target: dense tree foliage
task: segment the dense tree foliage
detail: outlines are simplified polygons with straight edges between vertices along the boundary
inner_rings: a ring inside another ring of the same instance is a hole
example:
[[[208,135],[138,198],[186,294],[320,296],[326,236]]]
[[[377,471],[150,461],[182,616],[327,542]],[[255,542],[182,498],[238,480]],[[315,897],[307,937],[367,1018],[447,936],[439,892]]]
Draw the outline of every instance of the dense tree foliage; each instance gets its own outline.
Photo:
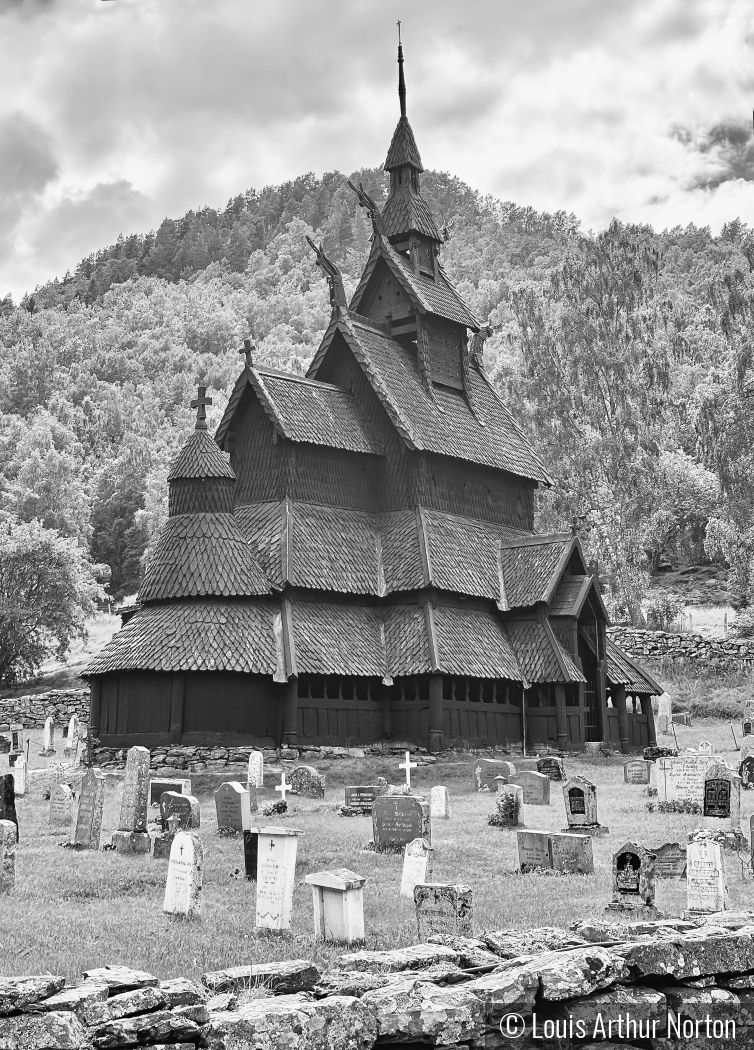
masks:
[[[754,497],[751,407],[754,237],[741,222],[730,223],[719,237],[695,226],[663,232],[615,223],[598,235],[583,234],[574,215],[545,214],[478,194],[449,175],[427,172],[422,189],[447,239],[442,255],[449,273],[478,314],[500,326],[485,346],[485,363],[496,385],[540,452],[557,484],[539,500],[541,528],[577,527],[602,577],[613,612],[638,620],[649,574],[667,562],[712,557],[729,561],[738,601],[754,600]],[[168,464],[191,425],[189,403],[197,382],[209,386],[214,400],[210,423],[218,421],[240,367],[237,348],[251,332],[261,362],[303,373],[330,317],[327,292],[304,238],[320,239],[342,268],[347,292],[354,288],[369,247],[369,227],[342,175],[331,173],[239,195],[222,212],[207,208],[164,223],[153,234],[126,237],[81,262],[75,272],[35,290],[18,307],[3,299],[0,310],[0,510],[20,522],[38,520],[110,566],[115,598],[135,592],[143,561],[166,514],[165,483]],[[352,174],[380,202],[386,195],[385,173],[371,168]]]

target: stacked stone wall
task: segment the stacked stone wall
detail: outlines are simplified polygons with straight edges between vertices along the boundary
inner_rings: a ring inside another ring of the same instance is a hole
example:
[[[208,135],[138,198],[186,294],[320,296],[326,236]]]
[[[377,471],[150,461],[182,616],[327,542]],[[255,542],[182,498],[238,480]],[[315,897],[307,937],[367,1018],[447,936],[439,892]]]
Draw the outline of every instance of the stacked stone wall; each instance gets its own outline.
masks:
[[[648,630],[629,627],[612,627],[607,630],[611,639],[626,652],[640,661],[662,665],[672,664],[687,665],[699,671],[710,668],[732,673],[754,673],[754,640],[718,638],[706,638],[701,635]]]

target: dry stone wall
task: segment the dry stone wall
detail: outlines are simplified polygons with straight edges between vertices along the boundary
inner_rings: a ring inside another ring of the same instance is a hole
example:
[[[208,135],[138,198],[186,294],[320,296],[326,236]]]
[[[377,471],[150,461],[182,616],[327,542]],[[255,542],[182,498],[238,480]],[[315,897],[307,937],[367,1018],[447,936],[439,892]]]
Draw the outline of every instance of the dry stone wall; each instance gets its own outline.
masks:
[[[69,988],[63,978],[53,975],[0,978],[0,1047],[44,1047],[50,1050],[101,1050],[112,1047],[145,1046],[203,1050],[382,1050],[399,1047],[510,1048],[565,1050],[579,1046],[640,1046],[647,1050],[724,1045],[741,1048],[754,1046],[754,914],[720,914],[699,923],[671,919],[627,925],[600,919],[578,923],[569,930],[550,928],[497,932],[476,936],[437,936],[422,944],[382,951],[353,951],[341,955],[327,973],[307,959],[242,965],[204,975],[200,980],[177,977],[166,980],[123,966],[105,966],[84,972],[81,982]]]
[[[88,725],[89,713],[89,689],[77,689],[55,690],[13,698],[0,699],[0,732],[7,731],[11,723],[22,724],[26,728],[42,728],[50,714],[56,724],[67,726],[71,715],[76,714],[81,724]]]
[[[612,640],[630,655],[640,660],[662,663],[667,661],[682,664],[698,665],[700,669],[714,667],[730,671],[754,671],[754,640],[712,639],[696,634],[687,634],[648,630],[628,627],[612,627],[607,630]]]

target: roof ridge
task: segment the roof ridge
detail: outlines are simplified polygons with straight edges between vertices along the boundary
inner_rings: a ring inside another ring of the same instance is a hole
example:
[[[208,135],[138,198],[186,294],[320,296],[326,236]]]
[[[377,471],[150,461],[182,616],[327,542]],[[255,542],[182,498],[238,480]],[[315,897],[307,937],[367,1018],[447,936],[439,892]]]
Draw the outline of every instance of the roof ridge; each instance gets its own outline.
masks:
[[[565,542],[574,538],[568,533],[554,533],[523,537],[520,541],[505,541],[502,545],[503,549],[514,549],[518,547],[544,545],[548,545],[560,542]]]
[[[351,392],[335,384],[325,382],[320,380],[312,379],[292,373],[263,366],[253,366],[252,370],[258,374],[297,383],[304,385],[309,385],[319,388],[335,390],[348,396],[353,397]]]

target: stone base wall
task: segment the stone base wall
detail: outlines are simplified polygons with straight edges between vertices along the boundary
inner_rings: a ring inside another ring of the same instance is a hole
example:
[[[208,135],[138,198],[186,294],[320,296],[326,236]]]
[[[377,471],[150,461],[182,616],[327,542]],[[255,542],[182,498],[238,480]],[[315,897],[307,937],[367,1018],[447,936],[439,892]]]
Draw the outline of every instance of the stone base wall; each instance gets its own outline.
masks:
[[[184,1050],[309,1047],[313,1050],[374,1050],[378,1047],[420,1046],[565,1050],[622,1045],[653,1050],[729,1046],[735,1050],[751,1050],[754,1037],[754,914],[722,914],[692,921],[581,922],[569,930],[549,928],[460,935],[449,933],[406,947],[377,951],[345,949],[326,972],[308,959],[242,965],[196,977],[163,979],[124,966],[102,967],[84,972],[82,983],[67,989],[64,978],[50,974],[0,979],[0,1046],[72,1048],[180,1045]]]
[[[47,718],[52,715],[55,723],[61,726],[67,726],[71,716],[77,713],[80,723],[84,726],[88,725],[89,713],[89,689],[52,690],[36,694],[30,694],[14,698],[0,699],[0,732],[7,731],[11,723],[21,724],[26,728],[42,728]]]
[[[683,664],[689,664],[700,670],[711,667],[730,672],[754,672],[754,640],[710,639],[697,634],[687,634],[656,631],[627,627],[612,627],[607,630],[612,640],[630,655],[640,660]]]

